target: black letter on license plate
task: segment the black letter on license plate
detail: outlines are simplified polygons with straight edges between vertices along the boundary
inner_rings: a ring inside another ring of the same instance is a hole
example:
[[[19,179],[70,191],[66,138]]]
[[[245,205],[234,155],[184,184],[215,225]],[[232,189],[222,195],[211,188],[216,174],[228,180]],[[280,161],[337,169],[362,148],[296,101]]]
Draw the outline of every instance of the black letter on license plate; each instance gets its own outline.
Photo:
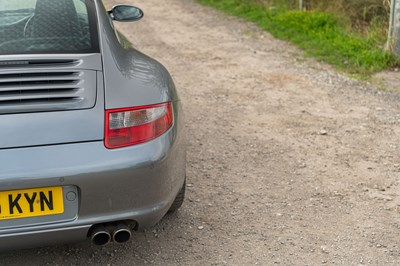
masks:
[[[40,201],[41,211],[44,211],[45,209],[45,204],[46,204],[49,210],[53,210],[53,196],[52,191],[49,191],[49,195],[48,199],[44,193],[45,192],[40,192]]]
[[[17,208],[18,212],[21,213],[22,213],[22,210],[18,202],[21,197],[21,194],[18,194],[16,198],[15,199],[15,200],[12,199],[12,195],[8,195],[9,203],[9,208],[10,214],[14,214],[14,207]]]
[[[25,198],[29,204],[30,208],[30,211],[31,213],[34,212],[34,204],[37,194],[37,192],[35,192],[32,194],[32,198],[30,198],[28,193],[24,193]]]

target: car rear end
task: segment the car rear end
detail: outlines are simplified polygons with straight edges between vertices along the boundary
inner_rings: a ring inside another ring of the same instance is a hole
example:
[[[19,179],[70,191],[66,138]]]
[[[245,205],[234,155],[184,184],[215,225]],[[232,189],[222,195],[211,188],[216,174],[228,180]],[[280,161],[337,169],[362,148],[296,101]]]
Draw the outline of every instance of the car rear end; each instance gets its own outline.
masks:
[[[47,0],[27,1],[20,0],[16,6],[0,5],[0,11],[8,18],[0,21],[0,39],[6,40],[0,45],[0,250],[31,247],[81,241],[92,237],[97,244],[104,244],[114,239],[117,243],[126,241],[131,231],[149,227],[159,221],[167,212],[184,183],[185,169],[185,152],[182,135],[181,107],[178,99],[160,91],[164,96],[150,96],[128,103],[125,96],[120,102],[108,79],[113,79],[110,66],[106,66],[102,33],[98,32],[106,18],[94,1],[62,0],[62,9],[71,8],[79,15],[73,17],[85,32],[81,34],[62,32],[64,25],[60,24],[56,34],[51,33],[57,26],[50,26],[47,33],[43,35],[43,19],[52,19],[37,10],[40,5],[54,5]],[[149,66],[157,63],[136,52],[127,52],[148,61]],[[69,36],[70,43],[63,46],[65,36]],[[114,61],[114,72],[119,63]],[[142,96],[136,93],[133,98]],[[104,16],[98,20],[96,15]],[[126,51],[121,48],[120,55]]]

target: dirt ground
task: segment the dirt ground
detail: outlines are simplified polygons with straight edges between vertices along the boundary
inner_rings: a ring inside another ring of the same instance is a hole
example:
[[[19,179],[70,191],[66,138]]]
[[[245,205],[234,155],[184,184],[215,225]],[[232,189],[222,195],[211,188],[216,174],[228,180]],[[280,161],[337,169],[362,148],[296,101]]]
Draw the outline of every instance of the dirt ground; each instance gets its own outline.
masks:
[[[400,76],[384,72],[380,78],[389,76],[390,82],[363,83],[343,76],[325,65],[305,57],[301,51],[286,43],[275,39],[250,24],[197,4],[192,0],[124,0],[145,10],[145,20],[131,24],[118,24],[118,28],[142,51],[162,62],[172,73],[180,93],[186,114],[188,137],[188,193],[183,208],[175,214],[166,216],[157,226],[145,232],[136,233],[133,241],[125,245],[92,246],[89,242],[64,246],[11,252],[0,256],[0,265],[36,264],[41,265],[234,265],[400,265],[400,95],[399,90]],[[110,0],[105,3],[109,8],[118,1]]]

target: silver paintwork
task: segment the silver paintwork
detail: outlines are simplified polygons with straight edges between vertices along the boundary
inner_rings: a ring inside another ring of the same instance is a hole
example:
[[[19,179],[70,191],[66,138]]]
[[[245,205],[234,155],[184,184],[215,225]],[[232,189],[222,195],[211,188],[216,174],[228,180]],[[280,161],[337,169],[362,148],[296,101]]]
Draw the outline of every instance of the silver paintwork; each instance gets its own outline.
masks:
[[[173,82],[167,70],[161,64],[145,55],[134,49],[124,49],[117,37],[111,21],[107,16],[99,16],[100,24],[101,48],[103,59],[104,72],[106,77],[105,81],[106,95],[106,108],[109,109],[132,106],[132,104],[136,106],[166,102],[172,100],[178,100],[175,90]],[[107,12],[101,4],[98,9],[99,14]]]
[[[68,59],[79,59],[76,64],[61,66],[57,66],[58,71],[92,71],[96,73],[96,77],[86,84],[86,88],[97,89],[93,92],[96,97],[95,101],[96,105],[92,108],[78,111],[74,110],[66,112],[39,112],[33,113],[3,114],[0,118],[0,148],[10,148],[68,143],[85,141],[102,140],[104,133],[104,87],[101,54],[83,54],[81,55],[18,55],[0,56],[0,62],[47,59],[45,60]],[[14,73],[18,70],[22,72],[30,70],[25,67],[19,68],[0,68],[0,73],[3,74],[12,72]],[[55,71],[51,65],[31,68],[30,71],[43,72]]]
[[[103,76],[102,72],[97,72],[96,82],[97,84],[97,95],[96,104],[94,108],[82,110],[76,110],[57,112],[48,112],[26,113],[0,115],[0,148],[7,148],[26,147],[46,145],[102,140],[104,137],[104,95]]]
[[[79,196],[79,209],[64,219],[56,220],[52,217],[44,217],[16,222],[0,221],[0,250],[59,244],[84,240],[88,238],[89,229],[96,224],[126,220],[133,220],[137,222],[139,230],[154,225],[164,216],[184,182],[185,176],[185,146],[183,128],[182,108],[172,80],[168,72],[161,64],[137,51],[120,44],[103,6],[99,0],[95,0],[97,8],[99,34],[101,54],[0,56],[0,61],[35,59],[81,59],[80,64],[69,68],[83,70],[93,70],[97,72],[97,94],[95,105],[92,109],[0,115],[0,190],[4,191],[39,187],[60,186],[68,188],[76,188]],[[172,100],[174,111],[174,125],[167,133],[152,141],[132,147],[112,150],[107,150],[104,145],[104,110],[109,109],[161,103]]]

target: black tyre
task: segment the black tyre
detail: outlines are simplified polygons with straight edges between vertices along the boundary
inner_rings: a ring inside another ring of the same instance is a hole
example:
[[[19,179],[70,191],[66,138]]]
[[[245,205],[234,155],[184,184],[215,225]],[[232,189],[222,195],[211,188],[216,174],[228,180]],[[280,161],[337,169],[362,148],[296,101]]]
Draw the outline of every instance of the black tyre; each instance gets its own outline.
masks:
[[[174,212],[179,209],[182,205],[184,201],[186,188],[186,179],[183,185],[175,199],[170,208],[168,211],[169,213]]]

